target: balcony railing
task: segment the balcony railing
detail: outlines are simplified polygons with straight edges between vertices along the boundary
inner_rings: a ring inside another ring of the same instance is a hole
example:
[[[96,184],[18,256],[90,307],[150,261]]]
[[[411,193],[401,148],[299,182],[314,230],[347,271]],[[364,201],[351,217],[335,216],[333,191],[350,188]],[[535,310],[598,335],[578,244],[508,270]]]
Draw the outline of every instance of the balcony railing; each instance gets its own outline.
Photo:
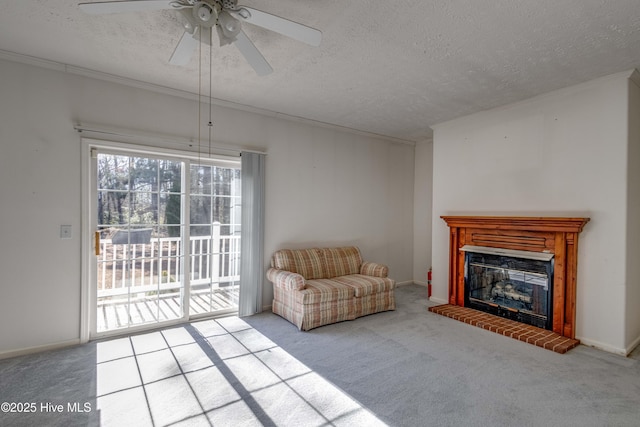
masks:
[[[98,332],[130,326],[182,318],[184,311],[184,283],[182,239],[178,237],[152,238],[146,244],[114,244],[112,239],[100,239],[97,274],[97,328]],[[190,316],[237,309],[240,273],[240,236],[219,236],[219,226],[214,226],[212,236],[191,236],[189,242],[190,263],[189,268],[190,298],[188,302]]]
[[[148,244],[113,244],[111,239],[100,239],[101,248],[98,258],[97,297],[101,298],[132,293],[144,293],[156,291],[173,290],[182,287],[183,275],[183,261],[182,240],[178,237],[168,237],[164,238],[152,238]],[[215,233],[211,236],[194,236],[190,238],[190,260],[189,277],[191,286],[234,283],[239,281],[240,255],[240,236],[221,236]]]

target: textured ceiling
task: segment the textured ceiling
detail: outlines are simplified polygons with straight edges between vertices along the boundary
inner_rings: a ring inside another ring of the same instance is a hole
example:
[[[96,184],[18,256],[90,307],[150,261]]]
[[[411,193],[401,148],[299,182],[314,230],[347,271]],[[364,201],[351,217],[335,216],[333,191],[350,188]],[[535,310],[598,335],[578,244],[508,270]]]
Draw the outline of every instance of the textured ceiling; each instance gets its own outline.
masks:
[[[431,137],[430,125],[509,103],[605,75],[640,67],[640,2],[636,0],[403,0],[389,1],[349,0],[243,0],[239,3],[293,20],[323,31],[321,47],[312,47],[246,23],[243,28],[274,69],[274,73],[259,78],[233,46],[218,47],[216,39],[212,48],[213,80],[212,92],[215,98],[262,109],[409,141],[418,141]],[[79,11],[76,0],[22,0],[2,2],[0,17],[0,50],[27,55],[195,93],[198,89],[198,54],[184,68],[167,63],[183,31],[175,11],[158,11],[92,16]],[[209,68],[208,46],[202,51],[202,67]]]

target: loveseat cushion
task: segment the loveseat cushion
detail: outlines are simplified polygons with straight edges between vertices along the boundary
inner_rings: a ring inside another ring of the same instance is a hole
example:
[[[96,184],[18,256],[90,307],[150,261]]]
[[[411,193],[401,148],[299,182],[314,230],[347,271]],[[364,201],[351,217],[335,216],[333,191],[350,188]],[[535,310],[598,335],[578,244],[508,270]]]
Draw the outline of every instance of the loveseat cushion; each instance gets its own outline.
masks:
[[[360,269],[362,262],[361,254],[358,248],[353,246],[349,247],[329,248],[322,249],[325,260],[327,272],[327,278],[331,278],[360,273]]]
[[[373,294],[389,291],[395,288],[395,281],[385,277],[379,277],[356,274],[333,278],[334,281],[354,289],[355,297],[361,297]]]
[[[310,280],[307,280],[305,289],[298,291],[300,295],[299,304],[308,305],[343,300],[349,300],[354,298],[356,294],[355,288],[344,284],[334,279],[314,279]]]
[[[300,250],[285,249],[279,250],[274,253],[271,260],[271,267],[281,270],[286,270],[291,272],[300,274],[303,278],[308,280],[313,279],[320,279],[328,277],[324,254],[322,250],[318,248],[312,248],[308,249],[298,249]]]

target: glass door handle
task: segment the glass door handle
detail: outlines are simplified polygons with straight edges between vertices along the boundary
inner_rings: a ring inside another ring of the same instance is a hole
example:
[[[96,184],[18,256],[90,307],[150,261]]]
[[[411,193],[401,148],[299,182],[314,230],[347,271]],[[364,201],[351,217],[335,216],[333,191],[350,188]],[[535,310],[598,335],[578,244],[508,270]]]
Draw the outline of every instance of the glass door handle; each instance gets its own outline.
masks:
[[[98,256],[100,255],[100,232],[96,231],[94,235],[95,237],[95,255]]]

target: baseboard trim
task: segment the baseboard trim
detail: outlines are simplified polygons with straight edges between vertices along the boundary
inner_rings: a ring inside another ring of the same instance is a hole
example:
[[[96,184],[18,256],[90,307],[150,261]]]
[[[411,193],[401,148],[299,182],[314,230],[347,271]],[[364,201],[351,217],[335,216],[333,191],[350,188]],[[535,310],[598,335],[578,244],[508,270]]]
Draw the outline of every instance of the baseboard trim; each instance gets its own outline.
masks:
[[[40,346],[29,347],[16,350],[4,351],[6,352],[0,352],[0,360],[42,352],[44,351],[55,350],[63,348],[77,345],[81,344],[81,339],[75,339],[57,343],[44,345]]]
[[[449,303],[448,300],[444,299],[442,299],[435,297],[431,296],[429,299],[429,301],[439,304],[447,304]]]
[[[598,349],[604,351],[626,357],[630,352],[623,348],[616,347],[593,340],[587,338],[579,337],[575,337],[580,340],[581,344]]]
[[[626,355],[628,355],[635,350],[635,348],[639,346],[640,344],[640,336],[634,340],[626,349],[627,353]]]
[[[404,281],[402,282],[396,282],[396,286],[402,286],[411,285],[415,283],[414,281]]]

